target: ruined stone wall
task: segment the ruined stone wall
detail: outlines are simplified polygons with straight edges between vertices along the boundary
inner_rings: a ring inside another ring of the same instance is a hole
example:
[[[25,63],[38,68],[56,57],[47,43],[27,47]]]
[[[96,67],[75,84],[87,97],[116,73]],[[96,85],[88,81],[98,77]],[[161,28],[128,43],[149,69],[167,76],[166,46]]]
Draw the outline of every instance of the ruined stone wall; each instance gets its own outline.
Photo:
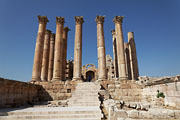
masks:
[[[39,101],[38,96],[38,92],[39,86],[29,83],[22,82],[18,81],[11,80],[0,78],[0,107],[15,107],[20,106],[26,104],[32,104],[30,103]]]
[[[150,85],[145,87],[142,92],[143,100],[145,102],[151,102],[153,104],[162,104],[170,106],[172,106],[180,108],[180,81],[176,82],[174,82],[161,84],[155,85]],[[158,89],[160,93],[161,91],[165,96],[165,98],[161,98],[161,96],[158,100],[157,96],[158,92],[157,91]]]
[[[57,82],[53,81],[55,82],[38,82],[34,83],[41,86],[41,89],[39,91],[39,100],[42,101],[60,100],[66,100],[66,99],[71,97],[72,96],[72,92],[74,91],[76,86],[76,82],[72,81],[55,81]]]
[[[142,98],[142,94],[141,96],[142,90],[142,86],[138,85],[135,81],[129,80],[123,80],[125,81],[121,81],[119,82],[115,81],[114,84],[112,84],[108,85],[108,90],[111,96],[114,100],[119,100],[127,102],[141,102]]]

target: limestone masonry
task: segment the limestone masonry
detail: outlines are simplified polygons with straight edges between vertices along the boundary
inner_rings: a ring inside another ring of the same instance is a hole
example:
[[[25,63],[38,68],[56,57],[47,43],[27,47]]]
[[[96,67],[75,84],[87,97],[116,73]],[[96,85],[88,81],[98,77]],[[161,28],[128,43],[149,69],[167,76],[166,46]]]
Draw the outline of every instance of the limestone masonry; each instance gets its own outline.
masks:
[[[113,20],[115,28],[115,30],[111,30],[113,47],[113,59],[110,55],[106,55],[105,44],[104,26],[105,20],[105,16],[96,16],[95,20],[97,28],[97,47],[98,67],[90,63],[82,66],[82,44],[83,26],[84,20],[83,16],[75,16],[75,29],[74,52],[74,60],[67,60],[67,46],[69,27],[64,26],[65,18],[60,16],[56,18],[56,33],[52,33],[52,31],[47,29],[46,26],[49,21],[46,16],[38,16],[39,26],[36,41],[32,74],[32,78],[28,83],[0,78],[0,120],[28,120],[32,119],[37,120],[113,120],[152,120],[180,120],[180,75],[173,77],[157,77],[139,76],[139,72],[134,33],[130,32],[127,33],[128,39],[128,43],[124,42],[122,23],[123,23],[123,16],[115,16]]]

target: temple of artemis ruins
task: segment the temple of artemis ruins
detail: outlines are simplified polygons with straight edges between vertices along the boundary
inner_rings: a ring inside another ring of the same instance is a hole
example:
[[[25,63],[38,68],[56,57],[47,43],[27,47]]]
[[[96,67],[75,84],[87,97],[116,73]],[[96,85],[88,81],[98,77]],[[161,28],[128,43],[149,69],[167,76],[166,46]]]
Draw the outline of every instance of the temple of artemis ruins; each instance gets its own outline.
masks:
[[[37,37],[34,57],[34,61],[32,74],[32,78],[31,82],[42,81],[64,81],[68,79],[75,81],[86,81],[88,78],[96,80],[105,80],[115,78],[119,80],[137,80],[139,76],[136,49],[133,32],[128,32],[128,43],[125,43],[123,37],[122,22],[123,24],[123,16],[115,16],[113,20],[115,26],[115,30],[112,30],[113,52],[113,61],[110,56],[106,55],[105,49],[104,32],[103,23],[104,25],[104,16],[97,16],[95,20],[97,27],[97,41],[98,63],[98,69],[94,65],[90,66],[94,70],[86,70],[82,65],[82,39],[83,23],[84,21],[82,16],[75,16],[75,29],[74,60],[70,61],[72,65],[69,67],[67,63],[68,60],[66,59],[67,53],[67,49],[68,31],[71,30],[67,27],[64,27],[64,23],[65,21],[64,17],[56,17],[56,33],[52,33],[51,31],[46,29],[47,22],[49,22],[47,16],[38,16],[39,23],[39,27]],[[112,60],[105,60],[110,58]]]
[[[82,66],[82,44],[83,24],[84,20],[82,16],[75,16],[75,31],[74,54],[74,60],[67,60],[67,46],[69,27],[64,26],[65,21],[64,17],[56,17],[56,33],[52,33],[51,31],[46,29],[46,25],[49,21],[46,16],[38,16],[39,25],[36,42],[32,75],[30,82],[23,82],[1,78],[0,79],[0,108],[4,108],[8,107],[8,109],[0,109],[0,120],[44,120],[42,119],[51,120],[120,120],[150,120],[154,119],[159,120],[179,120],[180,116],[180,75],[173,77],[157,77],[139,76],[138,64],[135,41],[134,40],[134,32],[128,32],[128,43],[124,42],[122,26],[123,20],[123,16],[115,16],[113,20],[116,29],[111,31],[112,35],[113,49],[113,60],[110,55],[106,55],[105,49],[104,22],[104,16],[97,16],[95,20],[97,27],[97,40],[98,64],[97,68],[94,64],[87,64]],[[14,107],[19,107],[21,106],[26,106],[22,108],[14,109]]]

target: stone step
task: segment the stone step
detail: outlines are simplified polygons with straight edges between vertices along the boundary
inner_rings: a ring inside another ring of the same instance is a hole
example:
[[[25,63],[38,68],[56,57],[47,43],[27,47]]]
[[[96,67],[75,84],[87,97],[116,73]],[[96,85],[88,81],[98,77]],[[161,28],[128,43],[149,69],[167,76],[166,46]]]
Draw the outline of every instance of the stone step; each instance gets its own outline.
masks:
[[[100,104],[94,103],[69,103],[68,106],[100,106]]]
[[[92,83],[88,83],[90,82],[86,83],[78,83],[77,87],[76,85],[76,90],[72,93],[72,97],[69,99],[68,106],[74,106],[89,107],[97,107],[97,110],[101,111],[100,108],[100,104],[101,102],[99,101],[99,97],[98,93],[100,89],[100,85]],[[103,117],[103,115],[101,112],[101,117],[99,118]]]
[[[31,112],[7,112],[9,113],[4,112],[0,112],[0,116],[5,116],[9,115],[7,116],[12,115],[10,116],[15,115],[37,115],[50,114],[48,115],[55,114],[101,114],[101,113],[100,109],[99,111],[95,110],[97,111],[93,110],[95,111],[45,111]]]
[[[101,118],[102,116],[102,114],[57,114],[59,115],[55,114],[47,114],[45,115],[20,115],[6,116],[0,116],[0,120],[12,120],[17,119],[21,120],[28,119],[49,119],[64,118]]]
[[[86,96],[93,97],[98,97],[100,95],[96,94],[87,94],[83,93],[85,94],[81,93],[75,93],[71,95],[74,96],[81,97],[79,96],[86,97]]]
[[[98,87],[99,88],[95,87],[91,87],[87,86],[89,87],[85,86],[84,87],[80,86],[82,87],[76,87],[76,90],[83,90],[92,91],[90,90],[95,91],[97,91],[101,89]]]
[[[93,90],[81,89],[76,89],[76,91],[80,91],[89,92],[99,92],[101,90]]]
[[[72,103],[77,104],[81,104],[79,103],[83,104],[87,103],[88,104],[92,103],[95,104],[100,104],[100,101],[70,101],[69,104],[74,104]]]
[[[94,93],[92,94],[98,94],[99,91],[90,91],[86,90],[88,91],[81,90],[77,90],[74,92],[72,93],[87,93],[85,94],[92,93],[90,94]]]
[[[48,120],[101,120],[101,118],[62,118],[60,119],[45,119]],[[18,119],[9,119],[10,120],[20,120]],[[31,119],[24,119],[27,120],[33,120]],[[43,120],[41,119],[34,119],[37,120]],[[7,119],[7,120],[8,120],[8,119]]]
[[[70,101],[68,102],[73,101],[81,101],[79,102],[83,101],[81,102],[86,102],[90,101],[91,103],[91,101],[94,102],[99,101],[99,99],[97,98],[92,98],[94,99],[90,98],[91,99],[83,98],[80,99],[72,98],[68,100]]]

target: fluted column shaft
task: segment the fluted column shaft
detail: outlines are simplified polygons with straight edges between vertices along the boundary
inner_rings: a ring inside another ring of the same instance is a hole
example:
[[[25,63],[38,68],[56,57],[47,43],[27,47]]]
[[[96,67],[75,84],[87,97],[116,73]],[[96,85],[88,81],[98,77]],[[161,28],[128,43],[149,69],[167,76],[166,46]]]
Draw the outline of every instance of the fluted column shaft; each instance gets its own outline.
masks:
[[[128,32],[128,39],[129,45],[130,59],[131,69],[132,75],[132,79],[137,80],[139,76],[138,62],[137,58],[136,47],[134,39],[134,33],[132,32]]]
[[[126,72],[126,65],[125,61],[124,46],[124,42],[123,38],[122,25],[123,16],[116,16],[114,19],[115,26],[116,38],[117,46],[118,62],[118,66],[119,78],[120,80],[127,79]]]
[[[49,49],[50,41],[51,31],[50,30],[46,30],[45,34],[43,52],[42,66],[41,69],[41,80],[43,81],[47,81],[48,71],[49,56]]]
[[[36,42],[35,52],[34,57],[34,61],[32,75],[32,80],[30,81],[41,81],[40,77],[41,75],[41,70],[42,56],[43,50],[44,40],[44,36],[46,28],[46,23],[47,25],[48,20],[46,16],[38,16],[39,24],[38,32]]]
[[[127,72],[126,72],[129,80],[131,80],[132,79],[131,74],[131,70],[130,59],[129,48],[129,44],[128,43],[124,43],[124,47],[125,51],[124,49],[125,53],[126,66],[127,70],[126,68]]]
[[[62,17],[56,17],[56,31],[55,46],[54,61],[53,77],[53,79],[51,80],[56,81],[61,81],[63,76],[62,77],[63,61],[63,32],[64,22],[64,18]]]
[[[74,54],[74,60],[73,75],[73,80],[81,80],[81,74],[82,58],[82,29],[83,17],[81,16],[75,16],[76,25],[75,38]]]
[[[63,51],[64,49],[63,54],[63,71],[62,76],[63,74],[63,80],[65,80],[66,69],[66,65],[67,51],[67,43],[68,31],[70,30],[68,27],[64,27],[63,36],[63,43],[64,41],[63,47]]]
[[[104,20],[104,16],[97,16],[95,22],[96,20],[97,26],[97,43],[98,59],[98,79],[101,80],[105,80],[107,79],[106,64],[106,57],[105,48],[104,33],[103,26]]]
[[[113,46],[113,55],[114,59],[113,60],[114,64],[114,68],[115,78],[118,78],[119,76],[118,69],[118,65],[117,52],[117,44],[116,39],[115,30],[110,31],[112,32]]]
[[[49,55],[49,59],[48,72],[48,81],[51,81],[53,76],[53,70],[54,60],[54,56],[55,42],[55,34],[51,34],[50,43]]]

